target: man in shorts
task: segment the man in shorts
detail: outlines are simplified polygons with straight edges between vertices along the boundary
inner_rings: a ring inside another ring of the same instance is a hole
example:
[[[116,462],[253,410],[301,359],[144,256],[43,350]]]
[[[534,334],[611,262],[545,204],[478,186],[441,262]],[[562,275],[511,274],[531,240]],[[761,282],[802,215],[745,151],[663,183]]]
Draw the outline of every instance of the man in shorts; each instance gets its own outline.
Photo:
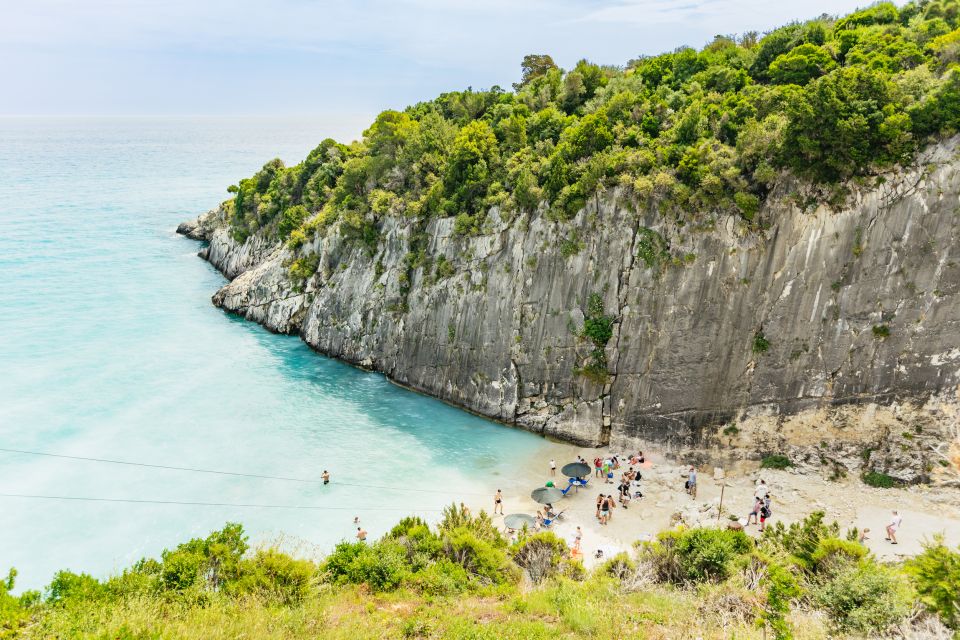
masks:
[[[746,524],[748,527],[751,523],[751,517],[753,520],[753,524],[758,524],[758,520],[760,511],[763,504],[762,498],[755,496],[754,498],[752,510],[748,515]]]
[[[686,483],[686,488],[691,497],[695,499],[697,494],[697,473],[695,468],[692,464],[689,469],[688,475],[688,479]]]
[[[330,481],[330,475],[328,471],[324,470],[321,477],[322,477],[323,483],[324,485],[328,485]]]

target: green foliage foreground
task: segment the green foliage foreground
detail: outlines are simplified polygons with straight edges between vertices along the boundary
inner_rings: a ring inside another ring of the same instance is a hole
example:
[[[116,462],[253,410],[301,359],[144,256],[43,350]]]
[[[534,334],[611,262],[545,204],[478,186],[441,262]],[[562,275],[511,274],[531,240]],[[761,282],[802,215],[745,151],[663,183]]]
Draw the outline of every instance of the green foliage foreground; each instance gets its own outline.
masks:
[[[719,36],[700,50],[681,48],[671,53],[632,60],[624,67],[599,66],[584,60],[564,72],[546,54],[525,57],[522,81],[511,90],[455,91],[401,110],[381,112],[360,141],[347,145],[326,139],[295,167],[273,159],[254,175],[229,188],[234,197],[226,203],[237,241],[257,232],[288,241],[300,260],[312,251],[311,241],[334,224],[344,239],[374,253],[385,218],[406,218],[421,224],[434,217],[453,217],[458,234],[474,234],[490,227],[488,212],[495,206],[506,221],[543,206],[556,221],[571,218],[595,193],[614,187],[638,209],[657,210],[678,223],[710,224],[723,215],[735,215],[751,228],[771,223],[757,217],[775,181],[788,172],[830,201],[844,192],[828,186],[869,176],[910,160],[922,145],[960,130],[960,0],[917,0],[899,8],[888,1],[840,18],[825,17],[787,25],[762,36],[752,32],[737,38]],[[291,264],[297,282],[315,273],[316,263],[302,260]],[[646,251],[642,257],[651,267],[659,261],[658,251]]]
[[[886,636],[905,625],[913,607],[921,606],[948,625],[958,625],[956,605],[960,596],[960,554],[934,539],[920,556],[903,565],[881,564],[817,513],[792,526],[774,525],[757,541],[738,531],[702,528],[665,531],[652,542],[637,543],[634,554],[620,554],[589,574],[571,557],[565,543],[551,533],[527,534],[508,544],[485,513],[475,516],[451,506],[435,529],[418,518],[406,518],[374,543],[342,543],[321,563],[299,560],[273,549],[250,550],[240,525],[230,524],[204,539],[193,539],[104,581],[63,570],[44,591],[10,595],[15,575],[12,571],[0,589],[0,637],[176,638],[215,637],[449,637],[472,638],[521,637],[701,637],[761,637],[790,638]]]

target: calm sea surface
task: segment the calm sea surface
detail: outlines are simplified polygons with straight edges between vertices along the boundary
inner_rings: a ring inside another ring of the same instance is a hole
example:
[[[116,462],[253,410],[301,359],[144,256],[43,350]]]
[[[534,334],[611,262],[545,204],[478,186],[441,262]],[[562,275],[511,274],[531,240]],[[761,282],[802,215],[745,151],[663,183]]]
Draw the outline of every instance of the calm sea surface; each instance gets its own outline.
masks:
[[[244,523],[254,542],[279,539],[321,552],[355,531],[355,514],[375,537],[408,512],[434,516],[436,509],[509,473],[509,467],[534,455],[544,441],[393,386],[383,378],[317,355],[296,338],[272,335],[256,325],[222,314],[209,301],[224,279],[195,255],[198,244],[174,235],[176,224],[218,204],[226,195],[225,186],[251,174],[270,157],[296,163],[321,139],[334,133],[321,120],[207,119],[0,119],[0,448],[313,479],[329,468],[333,485],[213,475],[0,452],[0,494],[324,507],[312,510],[91,502],[0,497],[0,574],[13,565],[19,570],[18,589],[43,586],[61,567],[105,577],[141,557],[235,521]]]

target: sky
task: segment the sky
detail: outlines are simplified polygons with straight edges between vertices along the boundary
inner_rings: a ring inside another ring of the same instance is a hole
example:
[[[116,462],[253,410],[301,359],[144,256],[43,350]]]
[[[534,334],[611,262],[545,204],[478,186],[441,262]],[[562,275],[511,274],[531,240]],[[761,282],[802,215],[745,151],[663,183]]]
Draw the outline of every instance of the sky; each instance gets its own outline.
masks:
[[[684,45],[701,47],[715,35],[768,30],[794,20],[847,12],[868,2],[843,0],[338,0],[0,0],[0,56],[4,69],[0,90],[0,115],[319,115],[365,122],[384,108],[400,108],[444,91],[498,85],[508,88],[520,76],[520,61],[526,53],[550,53],[560,66],[569,68],[582,57],[601,64],[623,64],[639,55],[660,53]]]

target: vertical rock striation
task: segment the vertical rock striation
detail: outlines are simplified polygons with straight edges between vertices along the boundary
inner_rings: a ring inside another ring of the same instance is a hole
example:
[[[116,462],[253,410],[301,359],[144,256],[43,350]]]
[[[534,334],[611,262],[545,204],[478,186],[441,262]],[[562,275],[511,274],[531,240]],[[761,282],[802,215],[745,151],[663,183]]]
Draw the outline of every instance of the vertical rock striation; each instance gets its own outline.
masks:
[[[926,151],[916,168],[855,192],[844,210],[798,208],[789,184],[780,184],[760,214],[769,224],[764,232],[750,231],[734,218],[721,218],[696,226],[667,220],[653,207],[641,210],[615,192],[596,196],[572,221],[553,222],[542,211],[512,219],[493,208],[488,214],[486,234],[457,237],[451,218],[430,220],[421,230],[412,219],[386,218],[375,252],[347,240],[333,227],[295,254],[276,241],[256,234],[240,245],[231,236],[222,210],[181,226],[181,233],[210,242],[200,254],[233,280],[214,295],[215,304],[279,332],[297,334],[321,353],[382,372],[396,381],[492,418],[583,445],[658,443],[679,453],[695,449],[718,455],[756,455],[785,450],[797,464],[827,466],[835,473],[870,467],[910,482],[928,478],[939,466],[933,448],[956,417],[960,364],[960,164],[954,139]],[[597,345],[583,335],[591,317],[590,296],[602,303],[602,313],[612,320],[612,334],[603,346],[606,373],[589,370]],[[319,255],[318,273],[297,287],[288,278],[289,261],[306,252]],[[414,235],[427,247],[420,264],[408,258]]]

